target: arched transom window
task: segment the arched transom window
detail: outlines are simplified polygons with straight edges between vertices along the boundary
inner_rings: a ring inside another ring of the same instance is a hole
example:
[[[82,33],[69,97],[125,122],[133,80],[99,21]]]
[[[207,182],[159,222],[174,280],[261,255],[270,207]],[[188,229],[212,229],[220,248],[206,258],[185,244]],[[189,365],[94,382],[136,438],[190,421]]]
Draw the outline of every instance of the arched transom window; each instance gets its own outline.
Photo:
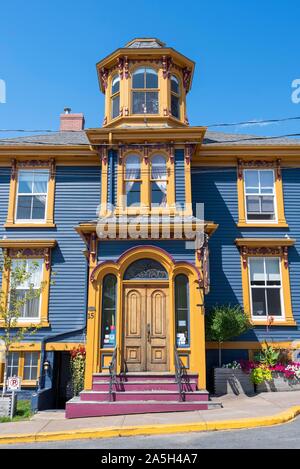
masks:
[[[151,279],[155,280],[160,279],[165,280],[163,279],[168,279],[168,274],[165,268],[157,261],[152,259],[144,258],[145,259],[140,259],[134,262],[129,266],[125,272],[124,276],[124,280]]]
[[[133,114],[158,114],[158,76],[157,71],[151,68],[144,67],[136,69],[132,76],[132,110]]]

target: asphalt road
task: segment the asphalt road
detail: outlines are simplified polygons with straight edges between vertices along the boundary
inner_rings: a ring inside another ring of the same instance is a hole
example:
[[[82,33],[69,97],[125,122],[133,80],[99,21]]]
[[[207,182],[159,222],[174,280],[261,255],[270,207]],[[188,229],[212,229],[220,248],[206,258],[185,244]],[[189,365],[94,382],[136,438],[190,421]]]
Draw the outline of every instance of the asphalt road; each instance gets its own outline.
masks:
[[[98,439],[78,440],[54,442],[11,445],[0,445],[0,450],[5,448],[10,449],[109,449],[188,449],[263,449],[267,448],[292,449],[300,449],[300,417],[292,422],[282,425],[244,430],[205,432],[165,435],[127,437],[107,439]]]

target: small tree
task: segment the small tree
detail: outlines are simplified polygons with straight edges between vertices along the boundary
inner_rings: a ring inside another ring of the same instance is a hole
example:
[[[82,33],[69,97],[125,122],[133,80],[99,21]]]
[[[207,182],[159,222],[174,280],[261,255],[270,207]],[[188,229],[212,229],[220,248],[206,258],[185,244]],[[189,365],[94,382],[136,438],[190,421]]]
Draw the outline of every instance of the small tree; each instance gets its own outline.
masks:
[[[219,359],[219,368],[222,364],[221,357],[222,347],[222,343],[232,338],[238,336],[252,328],[252,326],[249,320],[240,306],[222,305],[220,306],[215,306],[206,318],[206,336],[208,340],[214,341],[218,341]]]
[[[23,290],[21,294],[18,294],[18,286],[20,290],[24,284],[29,282],[38,267],[38,262],[33,262],[27,269],[26,260],[21,258],[21,254],[17,256],[17,262],[13,262],[9,256],[4,255],[3,261],[0,267],[0,271],[5,278],[8,286],[8,291],[0,290],[0,341],[2,341],[4,350],[4,371],[2,395],[6,393],[7,370],[8,355],[11,346],[23,340],[25,336],[31,335],[37,332],[39,325],[35,324],[30,324],[26,327],[18,327],[18,323],[21,316],[25,304],[39,297],[46,282],[42,282],[39,288],[34,288],[34,284],[29,283],[29,289]]]

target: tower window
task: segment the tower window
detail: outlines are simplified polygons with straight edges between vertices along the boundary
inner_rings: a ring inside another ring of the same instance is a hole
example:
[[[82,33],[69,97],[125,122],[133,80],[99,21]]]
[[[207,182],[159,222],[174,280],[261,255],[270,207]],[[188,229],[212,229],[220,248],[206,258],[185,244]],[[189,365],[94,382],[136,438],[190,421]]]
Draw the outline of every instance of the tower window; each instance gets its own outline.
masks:
[[[125,173],[126,202],[127,207],[132,206],[139,206],[141,201],[141,182],[142,184],[140,166],[141,162],[140,157],[136,155],[129,155],[126,160]]]
[[[111,95],[111,115],[112,119],[118,117],[120,113],[120,79],[119,75],[115,75],[112,80]]]
[[[158,76],[157,72],[153,69],[149,68],[139,68],[133,73],[132,80],[132,98],[133,114],[158,114]]]
[[[171,78],[171,114],[178,119],[180,118],[180,86],[179,81],[175,75],[172,75]]]

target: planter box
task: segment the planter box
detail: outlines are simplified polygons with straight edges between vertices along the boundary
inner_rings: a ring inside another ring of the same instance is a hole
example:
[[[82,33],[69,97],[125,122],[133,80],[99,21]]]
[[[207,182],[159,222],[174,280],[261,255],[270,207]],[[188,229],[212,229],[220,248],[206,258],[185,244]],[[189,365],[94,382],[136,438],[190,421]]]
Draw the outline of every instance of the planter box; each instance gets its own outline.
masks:
[[[230,394],[239,395],[241,394],[252,395],[254,394],[254,386],[250,379],[250,375],[246,374],[240,369],[216,368],[214,370],[214,384],[215,394],[218,395]]]
[[[282,373],[273,372],[272,374],[273,378],[272,381],[265,382],[255,386],[258,393],[259,392],[275,392],[296,391],[300,391],[300,381],[296,379],[288,379],[284,377]]]
[[[5,395],[3,396],[4,397],[0,396],[0,417],[10,417],[11,408],[12,402],[12,396],[10,395]],[[17,395],[15,395],[15,407],[13,413],[13,415],[15,415],[17,402]]]

